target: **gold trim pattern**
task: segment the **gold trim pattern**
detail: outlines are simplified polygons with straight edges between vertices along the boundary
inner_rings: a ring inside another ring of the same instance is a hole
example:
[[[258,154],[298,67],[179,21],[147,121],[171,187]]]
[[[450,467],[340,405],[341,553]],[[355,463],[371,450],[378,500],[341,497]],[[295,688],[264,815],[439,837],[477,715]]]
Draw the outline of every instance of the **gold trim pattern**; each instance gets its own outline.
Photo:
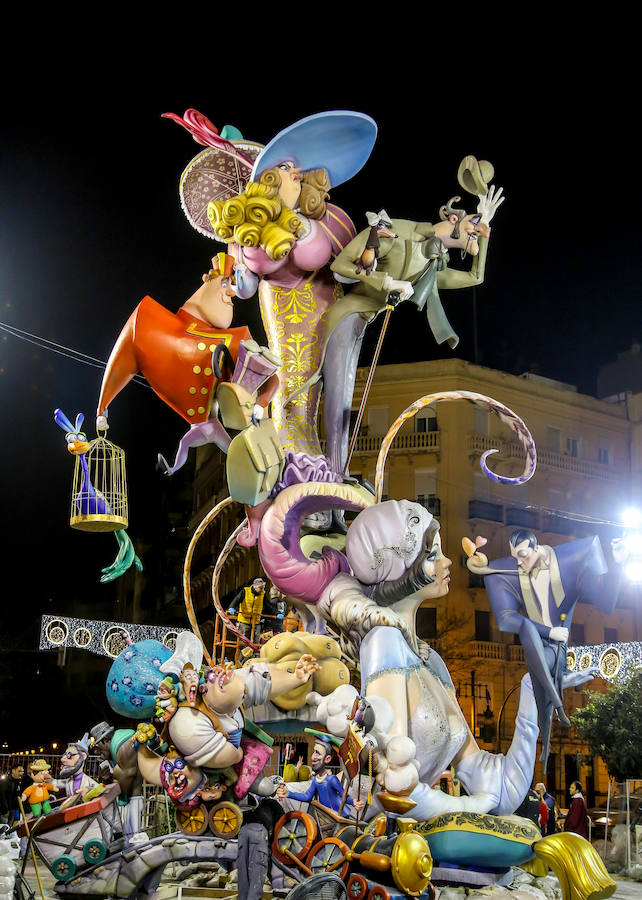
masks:
[[[316,423],[321,393],[321,382],[316,383],[296,396],[292,402],[285,406],[285,399],[308,382],[319,367],[321,360],[322,343],[320,336],[323,330],[324,315],[336,296],[325,296],[328,286],[320,277],[315,283],[316,271],[298,288],[285,288],[262,281],[259,292],[263,321],[271,350],[284,360],[279,372],[279,387],[272,401],[272,417],[284,450],[309,453],[313,455],[321,453]]]
[[[417,826],[416,830],[422,834],[429,835],[445,831],[461,830],[472,833],[491,835],[508,838],[517,842],[529,845],[541,838],[541,833],[538,827],[528,820],[514,816],[495,816],[486,814],[468,813],[447,813],[434,818]]]
[[[288,290],[278,287],[273,287],[274,303],[274,314],[277,320],[280,318],[293,324],[300,324],[316,311],[316,305],[312,289],[312,284],[307,282],[302,289],[292,289]]]
[[[220,343],[224,343],[229,348],[232,341],[232,334],[224,334],[216,333],[210,330],[199,328],[195,322],[192,322],[186,329],[187,334],[207,337],[209,339],[217,339]]]
[[[577,656],[574,650],[568,650],[566,658],[566,666],[569,671],[573,671],[577,663]]]

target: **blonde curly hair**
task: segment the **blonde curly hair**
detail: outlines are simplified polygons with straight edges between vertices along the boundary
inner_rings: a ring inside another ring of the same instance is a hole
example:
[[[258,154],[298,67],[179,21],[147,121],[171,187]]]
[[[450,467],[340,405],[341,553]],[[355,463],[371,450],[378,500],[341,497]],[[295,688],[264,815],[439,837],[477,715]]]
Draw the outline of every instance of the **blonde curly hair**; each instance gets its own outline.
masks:
[[[262,173],[258,182],[249,182],[244,192],[226,201],[209,201],[207,214],[215,235],[221,241],[238,244],[245,247],[261,247],[272,260],[280,260],[287,256],[303,230],[303,222],[295,212],[284,205],[280,197],[281,177],[278,169],[272,168]],[[299,206],[301,214],[310,218],[319,219],[325,214],[328,197],[329,177],[326,169],[316,169],[303,173]]]

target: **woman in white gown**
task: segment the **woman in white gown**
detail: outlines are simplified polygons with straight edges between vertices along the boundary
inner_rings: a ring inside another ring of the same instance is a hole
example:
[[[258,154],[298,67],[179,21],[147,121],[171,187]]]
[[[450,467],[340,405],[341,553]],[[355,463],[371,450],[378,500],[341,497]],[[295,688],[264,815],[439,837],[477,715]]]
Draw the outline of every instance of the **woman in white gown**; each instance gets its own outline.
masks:
[[[528,791],[533,775],[538,730],[535,704],[529,677],[523,679],[513,741],[506,756],[479,749],[458,704],[452,680],[441,657],[415,635],[415,617],[422,600],[444,596],[448,592],[451,561],[442,554],[438,524],[422,506],[408,501],[388,501],[363,510],[349,528],[345,553],[354,575],[342,573],[335,577],[320,597],[320,612],[341,638],[344,650],[361,664],[361,693],[369,699],[382,698],[392,706],[393,718],[389,739],[378,765],[386,789],[393,793],[408,793],[416,804],[411,813],[422,821],[443,812],[467,811],[481,813],[512,814]],[[430,787],[451,763],[469,796],[451,797]]]

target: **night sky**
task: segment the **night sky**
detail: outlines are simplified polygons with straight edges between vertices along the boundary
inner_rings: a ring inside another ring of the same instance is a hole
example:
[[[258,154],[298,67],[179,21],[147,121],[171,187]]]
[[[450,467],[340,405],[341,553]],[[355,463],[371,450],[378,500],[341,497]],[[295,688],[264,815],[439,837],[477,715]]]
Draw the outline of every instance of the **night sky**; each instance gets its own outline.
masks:
[[[145,293],[174,310],[197,288],[210,256],[222,246],[194,232],[180,208],[177,187],[182,169],[201,149],[184,130],[160,115],[196,107],[221,128],[226,122],[239,127],[246,138],[263,143],[298,118],[328,108],[356,109],[375,117],[380,131],[370,160],[356,178],[332,192],[331,200],[348,211],[359,229],[366,226],[365,211],[385,208],[391,216],[435,222],[439,206],[460,191],[455,178],[459,162],[468,152],[492,161],[507,198],[493,222],[485,284],[477,289],[479,363],[511,372],[535,371],[594,393],[598,368],[641,336],[639,225],[634,196],[638,192],[639,160],[631,150],[626,99],[598,78],[599,90],[580,90],[573,67],[544,76],[526,65],[517,92],[514,66],[475,85],[463,65],[431,76],[377,67],[376,52],[372,69],[353,67],[351,78],[297,79],[270,104],[253,91],[233,89],[203,67],[192,79],[162,71],[161,56],[144,57],[126,74],[93,82],[89,100],[80,70],[58,82],[54,76],[38,94],[8,92],[2,112],[0,151],[0,321],[106,360],[122,325]],[[0,649],[35,649],[41,612],[110,616],[116,588],[98,585],[98,572],[116,553],[114,537],[73,533],[67,523],[73,461],[65,450],[64,434],[53,422],[53,409],[59,405],[71,419],[81,410],[91,431],[102,372],[0,333],[0,394],[4,586],[0,620]],[[137,537],[157,512],[158,474],[153,470],[158,450],[171,457],[185,425],[146,388],[132,383],[110,406],[110,438],[127,450],[131,512],[129,533]],[[423,316],[407,303],[394,313],[380,361],[386,363],[450,357],[452,351],[435,346]],[[444,307],[461,339],[456,355],[473,361],[472,291],[443,292]],[[262,337],[255,302],[239,303],[234,324],[248,323],[255,337]],[[368,363],[380,328],[375,324],[364,343],[362,363]]]

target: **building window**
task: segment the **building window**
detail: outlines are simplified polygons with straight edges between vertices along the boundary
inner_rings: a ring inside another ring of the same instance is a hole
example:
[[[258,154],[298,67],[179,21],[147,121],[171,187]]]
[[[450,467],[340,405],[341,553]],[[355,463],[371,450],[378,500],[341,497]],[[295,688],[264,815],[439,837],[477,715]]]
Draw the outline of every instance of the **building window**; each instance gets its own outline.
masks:
[[[490,619],[490,613],[487,611],[479,610],[475,610],[475,640],[479,641],[490,642],[491,638]]]
[[[389,406],[375,406],[368,408],[367,418],[368,434],[380,436],[385,435],[389,427]]]
[[[585,646],[585,628],[584,624],[572,623],[570,631],[570,644],[573,646]]]
[[[491,481],[485,475],[480,472],[475,472],[473,482],[473,495],[475,499],[484,500],[489,500],[491,495]]]
[[[610,456],[609,449],[600,447],[598,450],[598,462],[601,464],[608,465],[610,462]]]
[[[618,639],[617,629],[610,627],[605,627],[604,632],[605,643],[610,644],[617,643]]]
[[[436,411],[430,410],[423,411],[415,416],[415,432],[419,433],[436,432],[438,429]]]
[[[547,440],[546,447],[551,452],[560,453],[561,449],[561,436],[560,429],[549,425],[547,428]]]
[[[415,493],[416,498],[423,498],[436,497],[437,493],[437,478],[436,469],[419,469],[414,471]]]
[[[566,445],[568,454],[572,457],[579,457],[579,439],[574,437],[569,436],[566,441]]]
[[[437,636],[437,610],[433,607],[420,607],[417,612],[416,621],[416,631],[418,636],[424,640],[434,640]]]
[[[489,431],[489,414],[484,410],[477,407],[474,410],[474,433],[481,435],[488,435]]]

